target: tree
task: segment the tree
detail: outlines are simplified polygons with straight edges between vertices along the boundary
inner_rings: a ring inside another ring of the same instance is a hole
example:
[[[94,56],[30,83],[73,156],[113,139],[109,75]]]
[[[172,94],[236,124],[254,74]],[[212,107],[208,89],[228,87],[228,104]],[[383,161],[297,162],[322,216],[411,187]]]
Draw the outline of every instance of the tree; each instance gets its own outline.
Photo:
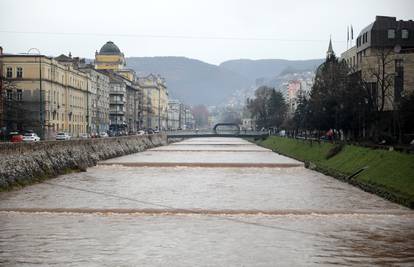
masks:
[[[350,75],[351,71],[345,61],[339,61],[334,55],[330,55],[322,65],[318,68],[309,101],[302,99],[295,116],[295,123],[299,126],[312,128],[323,131],[334,129],[345,134],[350,138],[358,138],[360,131],[363,126],[363,118],[365,107],[365,99],[359,77],[357,74]],[[304,126],[305,122],[308,125]]]
[[[284,119],[286,114],[287,108],[284,98],[280,92],[276,92],[274,88],[271,88],[266,86],[262,86],[255,90],[255,99],[247,99],[247,107],[251,114],[256,119],[256,123],[259,128],[279,127],[282,123]]]
[[[410,133],[411,134],[405,141],[409,142],[414,139],[414,92],[412,92],[408,95],[404,96],[403,97],[401,101],[401,120],[402,132],[406,133],[406,134]]]
[[[272,89],[270,97],[267,104],[268,114],[269,112],[269,126],[272,126],[278,129],[283,122],[286,116],[287,108],[287,106],[284,99],[282,94],[279,92],[277,92],[273,89]]]
[[[194,117],[195,121],[195,123],[197,126],[198,127],[203,127],[208,125],[208,121],[209,113],[205,105],[198,105],[192,108],[192,113]]]
[[[310,111],[308,98],[306,98],[304,94],[299,94],[298,99],[298,104],[294,114],[293,119],[294,128],[296,128],[296,130],[301,129],[306,129],[310,126],[309,121],[309,111]]]
[[[318,69],[315,77],[315,81],[312,90],[309,104],[311,116],[311,122],[314,128],[322,130],[334,129],[339,129],[341,120],[342,113],[344,112],[343,107],[342,98],[345,94],[346,90],[346,82],[348,70],[345,62],[339,62],[335,55],[331,55]]]
[[[222,122],[227,123],[231,123],[238,124],[238,125],[242,123],[241,118],[240,111],[237,110],[229,107],[226,107],[221,113],[220,115],[221,119]]]

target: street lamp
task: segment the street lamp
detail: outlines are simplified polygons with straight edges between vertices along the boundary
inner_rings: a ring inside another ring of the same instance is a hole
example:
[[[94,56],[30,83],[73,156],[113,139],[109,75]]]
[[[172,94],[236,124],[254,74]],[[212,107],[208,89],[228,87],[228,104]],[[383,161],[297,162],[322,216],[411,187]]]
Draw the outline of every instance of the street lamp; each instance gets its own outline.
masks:
[[[44,139],[44,127],[43,100],[42,81],[42,69],[41,58],[42,56],[40,50],[36,48],[30,48],[27,53],[28,55],[33,50],[37,52],[39,57],[39,110],[40,130],[40,137]]]
[[[161,116],[160,109],[160,90],[161,90],[159,86],[158,88],[158,131],[162,131],[161,130],[160,124],[161,120],[160,114]]]

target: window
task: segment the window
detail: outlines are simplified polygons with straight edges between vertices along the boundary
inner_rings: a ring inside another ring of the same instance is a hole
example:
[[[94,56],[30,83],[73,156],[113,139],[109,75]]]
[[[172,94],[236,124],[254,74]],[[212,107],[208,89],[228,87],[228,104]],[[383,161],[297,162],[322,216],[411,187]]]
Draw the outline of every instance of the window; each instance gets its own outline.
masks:
[[[6,99],[8,100],[12,100],[13,94],[12,90],[8,89],[6,92]]]
[[[409,33],[407,29],[402,29],[401,34],[402,39],[408,39],[408,37]]]
[[[395,39],[395,29],[388,29],[388,39]]]
[[[22,78],[23,75],[23,71],[22,67],[17,67],[17,74],[16,72],[17,78]]]
[[[11,67],[7,67],[6,72],[6,77],[8,78],[12,78],[13,74],[12,68]]]
[[[17,89],[17,93],[16,98],[17,96],[17,101],[22,101],[22,90],[21,89]]]

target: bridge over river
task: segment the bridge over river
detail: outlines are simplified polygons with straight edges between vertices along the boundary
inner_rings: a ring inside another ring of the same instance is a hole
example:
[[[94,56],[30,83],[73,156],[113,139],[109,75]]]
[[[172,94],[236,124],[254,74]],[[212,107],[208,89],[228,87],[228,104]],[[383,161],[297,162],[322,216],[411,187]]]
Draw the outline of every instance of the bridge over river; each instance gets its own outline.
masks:
[[[0,193],[0,266],[56,265],[61,266],[277,266],[354,265],[412,266],[414,261],[414,212],[327,176],[304,168],[303,163],[279,155],[239,138],[210,137],[189,139],[143,152],[104,161],[84,172],[69,174],[16,191]]]
[[[238,124],[230,123],[218,123],[210,130],[206,129],[200,130],[202,131],[192,129],[192,130],[168,131],[166,136],[169,138],[186,138],[219,137],[228,137],[249,138],[258,139],[266,137],[269,135],[267,131],[257,131],[253,130],[241,129]]]

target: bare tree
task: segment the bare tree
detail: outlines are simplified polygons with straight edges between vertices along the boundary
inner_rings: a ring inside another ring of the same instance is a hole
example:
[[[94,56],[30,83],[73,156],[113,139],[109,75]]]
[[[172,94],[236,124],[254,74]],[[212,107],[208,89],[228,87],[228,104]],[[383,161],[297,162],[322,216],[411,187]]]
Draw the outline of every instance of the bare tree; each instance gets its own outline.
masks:
[[[368,67],[364,76],[363,74],[364,85],[368,99],[368,104],[372,105],[372,110],[382,112],[384,111],[387,100],[393,103],[394,94],[391,89],[393,87],[393,83],[395,75],[395,71],[387,71],[388,68],[394,63],[393,50],[383,47],[374,50],[374,53],[371,57],[374,59],[372,61],[368,59]],[[372,86],[374,81],[376,87]]]

